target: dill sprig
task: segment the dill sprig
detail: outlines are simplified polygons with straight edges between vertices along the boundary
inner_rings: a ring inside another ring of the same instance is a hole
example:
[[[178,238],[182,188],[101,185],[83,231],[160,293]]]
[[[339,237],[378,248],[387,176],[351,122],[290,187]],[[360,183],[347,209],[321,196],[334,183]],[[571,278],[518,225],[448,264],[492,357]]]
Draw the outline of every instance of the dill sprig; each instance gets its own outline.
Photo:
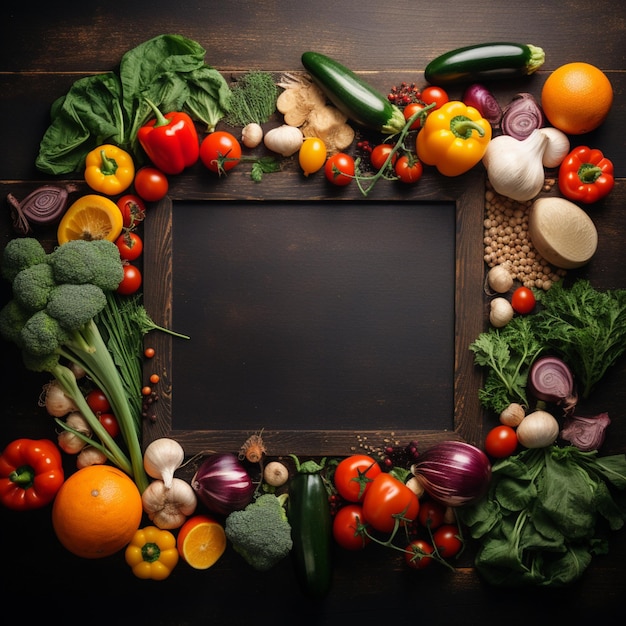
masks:
[[[242,76],[231,88],[230,110],[226,116],[224,121],[233,126],[243,127],[250,123],[262,124],[267,122],[276,109],[276,101],[279,94],[279,90],[271,73],[258,70],[251,70]]]

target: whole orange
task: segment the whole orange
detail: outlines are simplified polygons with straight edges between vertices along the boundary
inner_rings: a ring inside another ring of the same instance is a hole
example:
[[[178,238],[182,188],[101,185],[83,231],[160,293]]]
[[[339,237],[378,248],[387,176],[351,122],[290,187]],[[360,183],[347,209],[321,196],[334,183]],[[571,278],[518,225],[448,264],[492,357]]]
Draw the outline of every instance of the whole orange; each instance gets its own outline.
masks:
[[[59,540],[66,549],[78,556],[86,558],[100,558],[112,555],[122,549],[130,542],[142,519],[142,502],[140,493],[136,485],[129,476],[117,468],[107,465],[94,465],[80,469],[66,479],[54,500],[52,511],[52,521],[54,530]]]
[[[581,62],[572,62],[559,67],[550,74],[543,85],[541,96],[541,104],[546,117],[553,126],[567,134],[577,135],[589,132],[600,126],[607,117],[613,102],[613,91],[611,83],[605,73],[595,66]]]

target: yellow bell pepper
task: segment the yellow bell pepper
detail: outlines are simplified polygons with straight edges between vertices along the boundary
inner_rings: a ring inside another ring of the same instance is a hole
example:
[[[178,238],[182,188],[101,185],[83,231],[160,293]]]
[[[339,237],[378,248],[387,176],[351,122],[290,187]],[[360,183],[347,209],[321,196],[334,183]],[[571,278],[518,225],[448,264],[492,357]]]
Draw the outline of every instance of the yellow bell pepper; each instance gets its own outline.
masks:
[[[133,160],[129,153],[114,145],[104,144],[89,152],[86,158],[84,178],[88,185],[94,190],[109,196],[117,195],[129,188],[134,179],[135,171]]]
[[[418,133],[416,143],[418,157],[423,163],[436,166],[440,173],[447,176],[458,176],[468,171],[482,159],[492,136],[491,124],[482,117],[478,110],[459,101],[454,100],[448,102],[428,115],[422,129]]]
[[[141,579],[165,580],[171,573],[179,561],[179,555],[176,545],[176,538],[170,531],[157,528],[156,526],[148,526],[136,531],[131,541],[126,548],[125,555],[126,562],[131,568],[134,575]]]

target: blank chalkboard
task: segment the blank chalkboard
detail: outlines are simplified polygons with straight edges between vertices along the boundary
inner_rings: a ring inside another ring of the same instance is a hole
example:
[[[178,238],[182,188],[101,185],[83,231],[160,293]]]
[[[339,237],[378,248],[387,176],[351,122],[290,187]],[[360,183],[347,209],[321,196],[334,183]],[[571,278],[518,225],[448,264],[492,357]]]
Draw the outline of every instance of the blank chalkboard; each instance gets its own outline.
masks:
[[[346,454],[367,437],[428,440],[470,439],[480,430],[481,413],[477,400],[477,375],[467,348],[482,326],[482,257],[478,257],[482,227],[482,181],[465,180],[465,186],[451,184],[424,197],[379,199],[327,198],[309,200],[197,197],[166,198],[148,215],[146,240],[161,244],[145,251],[144,299],[153,319],[191,337],[190,341],[159,334],[149,337],[158,354],[147,367],[159,374],[158,397],[144,426],[144,444],[160,436],[175,436],[189,453],[210,449],[237,449],[249,434],[262,430],[273,453]]]

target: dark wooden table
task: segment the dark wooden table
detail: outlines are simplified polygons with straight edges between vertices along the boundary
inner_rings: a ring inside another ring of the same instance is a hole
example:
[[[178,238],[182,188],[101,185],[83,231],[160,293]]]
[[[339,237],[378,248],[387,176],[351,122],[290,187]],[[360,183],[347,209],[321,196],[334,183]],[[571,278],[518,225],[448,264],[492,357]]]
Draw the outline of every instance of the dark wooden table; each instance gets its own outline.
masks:
[[[0,191],[20,195],[46,179],[33,166],[40,139],[47,126],[50,105],[79,77],[114,69],[125,51],[161,33],[179,33],[197,41],[207,49],[207,61],[228,76],[248,70],[301,71],[300,54],[309,48],[336,57],[383,91],[401,80],[423,84],[423,68],[431,58],[453,47],[489,41],[515,41],[543,46],[547,62],[533,78],[491,85],[503,103],[522,90],[538,95],[549,72],[569,61],[587,61],[605,70],[614,87],[615,104],[604,126],[571,142],[602,148],[614,161],[618,182],[610,198],[593,214],[600,236],[600,249],[591,264],[579,272],[600,288],[626,288],[624,276],[626,221],[626,150],[622,121],[626,115],[626,10],[616,2],[568,3],[479,1],[471,5],[456,0],[431,4],[404,1],[382,4],[367,0],[294,2],[287,0],[170,3],[141,1],[119,5],[71,2],[34,9],[26,3],[13,5],[0,21],[0,119],[4,120],[0,141]],[[453,573],[441,567],[421,572],[407,571],[394,555],[383,549],[356,554],[337,553],[334,588],[326,600],[314,605],[305,600],[296,587],[288,560],[267,575],[254,572],[229,550],[217,566],[201,573],[181,565],[165,583],[140,582],[133,577],[120,555],[92,562],[73,557],[60,547],[51,529],[49,508],[26,514],[0,511],[1,594],[6,613],[18,614],[24,623],[50,617],[68,623],[198,624],[215,622],[268,624],[298,620],[305,623],[332,624],[351,618],[371,623],[413,621],[477,624],[496,619],[519,624],[530,621],[606,619],[621,614],[626,583],[626,531],[612,534],[608,555],[595,558],[581,580],[569,588],[510,590],[486,586],[468,561]],[[13,347],[3,344],[2,413],[0,448],[16,437],[54,436],[54,427],[37,403],[42,378],[24,370]],[[227,199],[248,198],[325,199],[335,193],[320,181],[302,188],[295,173],[288,173],[255,186],[236,177],[206,191],[208,197]],[[626,451],[625,385],[626,366],[622,361],[609,377],[594,408],[608,411],[613,420],[603,453]],[[429,171],[415,197],[435,196],[449,183]],[[2,247],[13,235],[7,209],[0,220]],[[479,239],[465,253],[472,264],[483,255]],[[174,183],[174,193],[184,197],[190,179],[183,176]],[[461,97],[460,88],[451,88],[450,96]],[[2,285],[3,303],[10,294]]]

